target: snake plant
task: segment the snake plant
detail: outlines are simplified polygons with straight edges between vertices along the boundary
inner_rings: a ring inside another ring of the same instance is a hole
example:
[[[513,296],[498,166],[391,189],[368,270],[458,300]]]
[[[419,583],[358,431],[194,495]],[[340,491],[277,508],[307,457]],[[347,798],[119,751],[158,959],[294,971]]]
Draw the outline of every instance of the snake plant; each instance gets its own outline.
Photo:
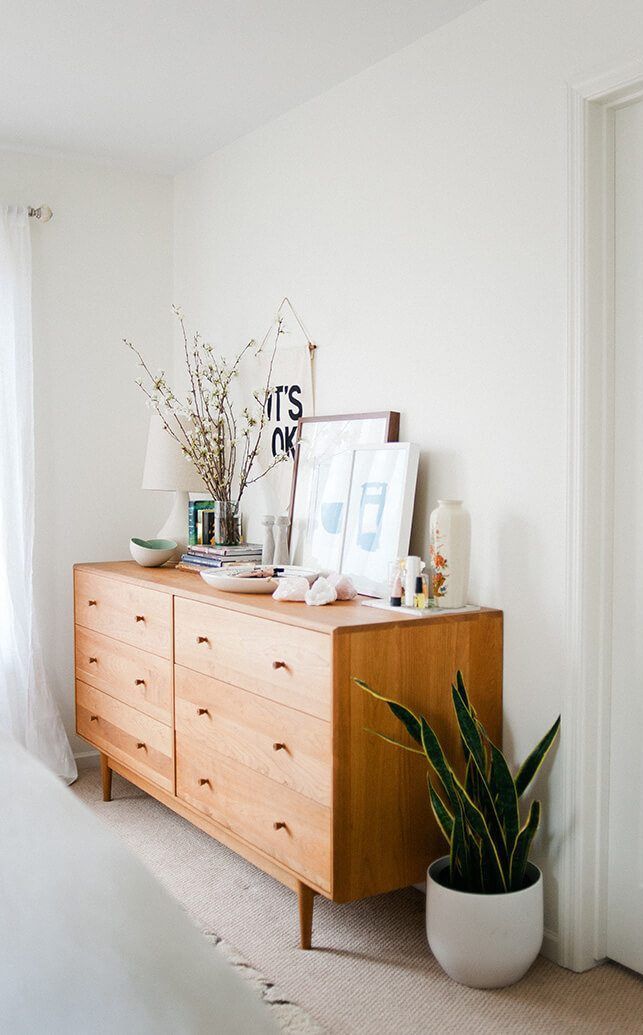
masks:
[[[540,768],[558,733],[560,716],[513,776],[502,752],[492,743],[469,700],[462,674],[458,671],[455,684],[451,687],[453,704],[460,732],[464,759],[464,778],[459,779],[454,768],[446,759],[438,738],[424,716],[415,714],[401,704],[378,693],[361,680],[354,679],[358,686],[387,705],[418,747],[406,744],[372,730],[367,731],[400,748],[425,756],[429,763],[428,786],[431,806],[438,825],[450,847],[450,865],[449,882],[452,888],[468,892],[488,894],[512,892],[523,888],[529,851],[540,822],[541,806],[537,800],[531,803],[525,824],[521,822],[519,802]],[[435,786],[432,775],[436,777],[442,793]]]

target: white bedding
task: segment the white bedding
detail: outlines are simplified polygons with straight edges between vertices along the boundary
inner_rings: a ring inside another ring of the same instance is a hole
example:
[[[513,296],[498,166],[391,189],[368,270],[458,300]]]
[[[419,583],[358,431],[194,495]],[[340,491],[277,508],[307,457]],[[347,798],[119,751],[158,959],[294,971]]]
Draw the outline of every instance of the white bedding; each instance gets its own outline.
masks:
[[[129,1035],[200,1035],[206,1033],[275,1035],[267,1010],[202,937],[178,905],[143,866],[68,789],[20,747],[0,733],[0,1032],[15,1035],[72,1035],[90,1033]]]

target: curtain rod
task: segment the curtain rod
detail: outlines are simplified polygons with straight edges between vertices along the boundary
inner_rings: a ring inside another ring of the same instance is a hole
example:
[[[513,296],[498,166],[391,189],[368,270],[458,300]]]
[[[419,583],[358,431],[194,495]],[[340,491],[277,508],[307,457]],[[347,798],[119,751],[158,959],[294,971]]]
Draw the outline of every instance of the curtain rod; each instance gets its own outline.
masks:
[[[43,205],[36,207],[28,207],[28,216],[44,222],[51,220],[53,213],[50,207]]]

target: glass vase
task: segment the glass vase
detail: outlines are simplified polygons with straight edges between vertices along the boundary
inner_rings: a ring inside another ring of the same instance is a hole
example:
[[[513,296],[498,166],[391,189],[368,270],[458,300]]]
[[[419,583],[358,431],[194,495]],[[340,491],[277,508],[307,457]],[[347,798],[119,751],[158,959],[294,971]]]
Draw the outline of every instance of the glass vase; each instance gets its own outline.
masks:
[[[217,546],[235,546],[240,544],[242,539],[241,520],[238,504],[230,501],[214,501],[214,540]]]

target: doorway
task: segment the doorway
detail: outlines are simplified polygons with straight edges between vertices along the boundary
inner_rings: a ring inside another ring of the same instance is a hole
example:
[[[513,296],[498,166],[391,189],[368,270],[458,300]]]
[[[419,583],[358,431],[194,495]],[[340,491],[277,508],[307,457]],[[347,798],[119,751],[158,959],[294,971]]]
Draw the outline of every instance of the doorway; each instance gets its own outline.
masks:
[[[639,101],[614,111],[614,417],[611,670],[606,955],[643,974],[643,691],[643,334],[643,101]]]
[[[643,367],[643,314],[637,294],[643,282],[643,196],[639,181],[643,181],[643,61],[569,87],[569,263],[567,563],[567,680],[563,711],[563,741],[565,833],[560,862],[558,962],[582,971],[608,956],[635,969],[643,969],[639,932],[643,925],[643,751],[632,737],[642,724],[643,671],[636,636],[643,540],[639,488],[643,481],[643,380],[636,381]]]

